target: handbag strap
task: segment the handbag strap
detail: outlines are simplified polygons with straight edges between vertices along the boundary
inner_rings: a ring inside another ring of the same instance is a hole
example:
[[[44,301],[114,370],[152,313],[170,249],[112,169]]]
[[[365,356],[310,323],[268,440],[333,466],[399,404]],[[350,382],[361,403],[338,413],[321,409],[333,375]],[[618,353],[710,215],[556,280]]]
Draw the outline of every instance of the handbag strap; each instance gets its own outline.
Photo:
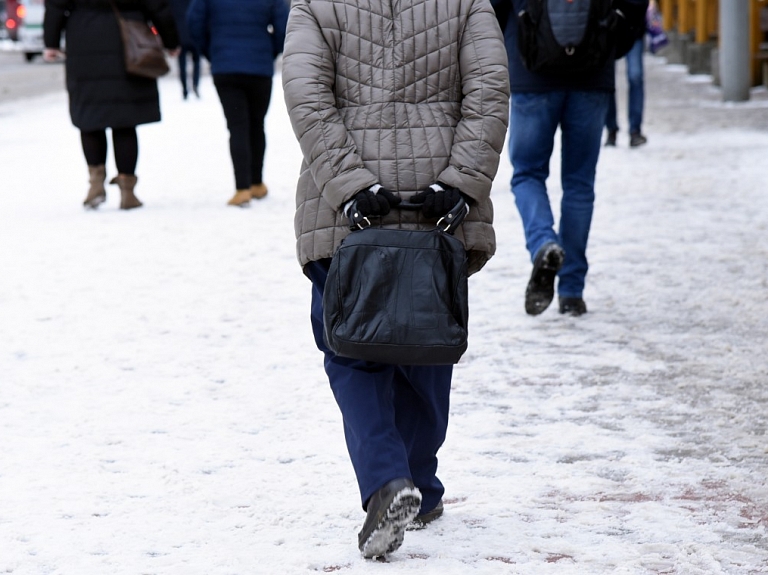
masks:
[[[120,13],[115,4],[114,0],[110,0],[110,3],[117,19],[119,23],[123,21],[123,19]]]
[[[458,227],[464,220],[470,209],[464,198],[460,198],[456,205],[447,213],[440,218],[436,223],[436,227],[449,234],[453,234]],[[358,213],[353,213],[350,217],[350,228],[353,230],[366,228],[372,226],[369,218]],[[409,202],[402,202],[394,208],[403,210],[416,211],[421,210],[423,205]]]

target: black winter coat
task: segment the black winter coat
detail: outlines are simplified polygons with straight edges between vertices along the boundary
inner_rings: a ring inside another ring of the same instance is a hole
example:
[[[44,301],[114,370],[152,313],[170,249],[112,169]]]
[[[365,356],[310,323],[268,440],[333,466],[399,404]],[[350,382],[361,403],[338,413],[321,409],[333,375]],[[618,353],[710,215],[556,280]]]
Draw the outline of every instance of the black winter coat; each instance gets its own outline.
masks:
[[[46,0],[44,27],[45,46],[49,48],[59,48],[62,32],[66,32],[66,79],[72,123],[82,131],[129,127],[161,120],[156,80],[131,76],[126,73],[119,29],[110,0]],[[178,37],[172,13],[167,0],[113,0],[125,19],[151,21],[159,33],[166,48],[172,49],[178,46]]]

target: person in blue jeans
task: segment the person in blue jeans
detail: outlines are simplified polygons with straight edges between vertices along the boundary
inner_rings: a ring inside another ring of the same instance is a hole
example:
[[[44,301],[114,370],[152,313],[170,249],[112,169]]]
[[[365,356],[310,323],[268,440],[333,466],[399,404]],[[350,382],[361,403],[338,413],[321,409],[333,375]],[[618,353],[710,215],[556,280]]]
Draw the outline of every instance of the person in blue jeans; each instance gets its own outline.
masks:
[[[509,142],[508,148],[513,170],[511,186],[522,221],[527,248],[531,257],[533,268],[525,292],[525,311],[532,316],[546,311],[554,298],[556,279],[560,313],[579,317],[588,311],[583,296],[588,266],[586,251],[591,224],[595,197],[594,185],[603,129],[608,108],[615,89],[615,63],[611,53],[603,65],[591,72],[580,74],[548,74],[531,72],[524,66],[518,46],[518,14],[527,7],[527,0],[492,0],[493,5],[504,34],[508,57],[511,95]],[[550,162],[558,129],[561,133],[561,174],[562,195],[559,226],[555,222],[546,183],[550,170]],[[647,0],[625,0],[625,5],[637,6],[638,14]]]
[[[643,65],[644,37],[637,39],[626,56],[626,67],[628,86],[628,102],[629,140],[630,147],[637,147],[646,143],[647,139],[641,130],[644,106],[644,74]],[[619,127],[617,119],[617,110],[615,97],[610,99],[605,124],[608,132],[605,146],[615,146]]]
[[[542,92],[513,92],[511,98],[509,153],[513,167],[512,190],[522,221],[528,250],[532,257],[533,269],[525,294],[525,309],[529,315],[538,315],[546,309],[554,298],[554,280],[558,276],[559,313],[579,316],[587,312],[583,296],[588,265],[586,251],[595,198],[594,185],[604,120],[611,94],[609,90],[596,88],[591,90],[554,89]],[[561,130],[561,184],[563,189],[559,227],[557,231],[546,185],[556,132]]]

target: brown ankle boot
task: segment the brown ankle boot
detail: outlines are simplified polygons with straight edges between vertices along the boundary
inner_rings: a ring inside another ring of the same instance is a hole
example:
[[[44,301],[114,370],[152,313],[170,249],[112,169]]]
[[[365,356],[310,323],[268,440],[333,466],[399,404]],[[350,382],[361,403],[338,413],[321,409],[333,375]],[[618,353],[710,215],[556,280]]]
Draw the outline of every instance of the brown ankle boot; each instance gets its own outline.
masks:
[[[105,164],[93,166],[91,165],[88,166],[90,187],[83,204],[86,209],[94,209],[98,208],[100,204],[106,201],[106,191],[104,185],[106,178],[106,173]]]
[[[121,198],[120,209],[127,210],[140,207],[144,204],[134,195],[134,188],[137,182],[137,177],[134,175],[119,174],[110,181],[110,184],[116,184],[119,186],[121,193]]]
[[[228,201],[228,205],[242,207],[246,207],[250,205],[251,194],[250,190],[236,190],[235,195]]]
[[[267,187],[264,183],[255,184],[251,185],[250,190],[251,197],[254,199],[262,199],[267,195],[268,191]]]

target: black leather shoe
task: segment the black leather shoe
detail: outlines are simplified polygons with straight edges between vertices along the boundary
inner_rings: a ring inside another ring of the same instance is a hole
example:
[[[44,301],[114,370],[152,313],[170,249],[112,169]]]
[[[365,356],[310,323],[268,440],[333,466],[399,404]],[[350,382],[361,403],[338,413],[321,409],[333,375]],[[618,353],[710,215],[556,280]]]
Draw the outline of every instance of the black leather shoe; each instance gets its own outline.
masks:
[[[389,482],[371,496],[367,504],[367,515],[362,528],[358,535],[358,545],[360,550],[365,558],[382,557],[397,550],[403,542],[405,528],[418,514],[421,503],[421,494],[410,479],[400,478]]]
[[[554,297],[554,283],[557,273],[562,266],[565,254],[562,248],[554,242],[549,242],[541,247],[536,254],[530,279],[526,287],[525,300],[525,310],[530,315],[538,315],[547,309]]]
[[[613,130],[609,130],[606,138],[605,145],[607,147],[615,147],[616,145],[617,133],[618,132]]]
[[[580,316],[587,313],[587,308],[583,299],[574,297],[561,297],[559,300],[559,311],[561,314],[565,314],[573,316]]]
[[[419,530],[424,529],[427,525],[441,516],[442,516],[444,509],[442,500],[440,500],[433,510],[417,515],[412,522],[407,525],[406,530],[412,531],[413,530]]]
[[[647,137],[640,133],[634,133],[630,135],[630,147],[638,147],[643,145],[647,143]]]

